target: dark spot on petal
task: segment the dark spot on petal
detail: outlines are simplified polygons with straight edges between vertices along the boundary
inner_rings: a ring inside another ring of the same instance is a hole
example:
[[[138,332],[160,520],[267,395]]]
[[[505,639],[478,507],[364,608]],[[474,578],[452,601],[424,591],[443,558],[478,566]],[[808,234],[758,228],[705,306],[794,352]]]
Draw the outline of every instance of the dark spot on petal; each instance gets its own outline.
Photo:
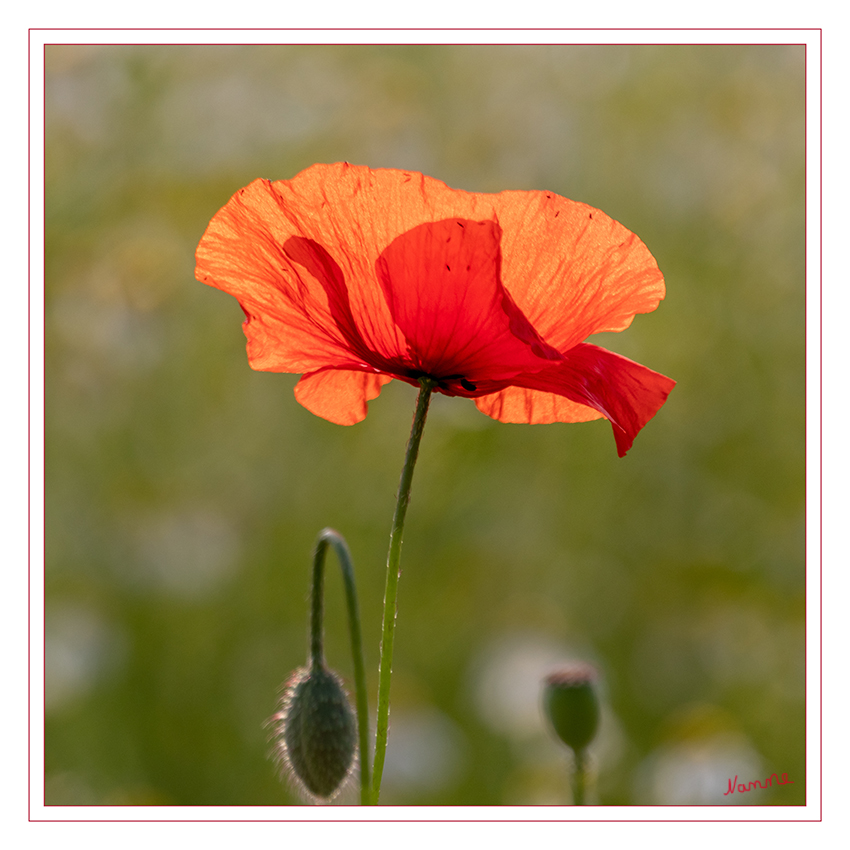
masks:
[[[558,217],[559,213],[560,215],[560,210],[555,212],[555,216],[553,217]]]
[[[466,378],[461,377],[460,382],[462,387],[468,391],[476,391],[476,385],[470,382]]]
[[[450,264],[446,264],[446,269],[449,271],[451,271],[451,269],[449,265]]]

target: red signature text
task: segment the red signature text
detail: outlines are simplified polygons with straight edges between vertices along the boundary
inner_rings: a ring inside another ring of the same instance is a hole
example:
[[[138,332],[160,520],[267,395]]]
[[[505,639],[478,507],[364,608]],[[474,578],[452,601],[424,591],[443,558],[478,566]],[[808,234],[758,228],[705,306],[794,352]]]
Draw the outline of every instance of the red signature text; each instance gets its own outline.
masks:
[[[783,773],[780,781],[778,773],[773,773],[764,780],[764,784],[758,780],[752,781],[748,783],[739,783],[737,774],[733,780],[729,778],[729,785],[728,790],[724,792],[724,796],[738,792],[743,793],[757,789],[767,788],[772,786],[775,777],[777,785],[795,784],[788,777],[788,773]]]

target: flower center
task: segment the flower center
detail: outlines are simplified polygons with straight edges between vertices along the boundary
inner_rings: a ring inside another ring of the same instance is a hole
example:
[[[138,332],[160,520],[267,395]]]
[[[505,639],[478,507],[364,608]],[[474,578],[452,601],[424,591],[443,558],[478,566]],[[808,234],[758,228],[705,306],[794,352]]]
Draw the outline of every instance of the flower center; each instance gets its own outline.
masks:
[[[434,381],[436,387],[442,390],[452,392],[453,388],[449,386],[449,382],[458,382],[463,389],[469,392],[476,392],[477,386],[460,374],[443,376],[435,376],[419,370],[408,370],[406,374],[410,377],[417,380],[424,377]]]

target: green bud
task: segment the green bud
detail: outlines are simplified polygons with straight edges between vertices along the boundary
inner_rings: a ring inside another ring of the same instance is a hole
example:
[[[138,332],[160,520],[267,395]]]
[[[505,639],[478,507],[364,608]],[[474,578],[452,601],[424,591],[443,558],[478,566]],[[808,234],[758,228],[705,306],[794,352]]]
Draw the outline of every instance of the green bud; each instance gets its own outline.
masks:
[[[328,799],[334,796],[348,776],[354,761],[357,736],[355,717],[339,677],[323,666],[315,666],[311,669],[301,668],[290,677],[281,700],[281,709],[272,719],[275,729],[276,747],[279,758],[309,794],[317,798]]]
[[[576,752],[582,752],[594,738],[598,728],[600,716],[600,708],[594,685],[596,678],[595,670],[588,665],[576,664],[553,673],[546,678],[544,684],[543,703],[545,712],[549,719],[554,730],[560,739]]]

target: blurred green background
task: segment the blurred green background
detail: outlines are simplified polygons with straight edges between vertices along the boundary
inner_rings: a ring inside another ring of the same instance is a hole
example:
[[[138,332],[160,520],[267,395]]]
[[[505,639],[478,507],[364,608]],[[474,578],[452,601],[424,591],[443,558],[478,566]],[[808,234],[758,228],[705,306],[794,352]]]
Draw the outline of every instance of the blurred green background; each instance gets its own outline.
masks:
[[[252,372],[247,363],[238,302],[193,280],[194,249],[209,220],[235,191],[257,177],[288,178],[316,161],[417,169],[466,190],[547,189],[602,209],[642,237],[666,275],[668,298],[625,333],[594,340],[674,378],[679,385],[624,459],[618,459],[608,422],[522,427],[491,422],[467,400],[436,397],[425,432],[405,536],[384,802],[396,804],[561,804],[570,802],[566,753],[549,737],[539,711],[540,679],[560,663],[577,658],[595,663],[602,675],[605,712],[595,751],[597,801],[606,804],[744,803],[801,804],[805,801],[804,602],[804,54],[802,46],[49,46],[46,51],[46,800],[47,804],[277,805],[301,800],[274,772],[263,722],[275,709],[277,688],[306,657],[310,554],[317,531],[330,524],[346,536],[356,561],[373,713],[386,546],[416,390],[396,382],[386,387],[363,423],[344,429],[313,416],[292,399],[296,376]],[[341,581],[330,563],[326,622],[328,661],[351,682]],[[725,797],[729,779],[753,780],[786,771],[795,784]],[[356,788],[337,802],[356,803]]]

